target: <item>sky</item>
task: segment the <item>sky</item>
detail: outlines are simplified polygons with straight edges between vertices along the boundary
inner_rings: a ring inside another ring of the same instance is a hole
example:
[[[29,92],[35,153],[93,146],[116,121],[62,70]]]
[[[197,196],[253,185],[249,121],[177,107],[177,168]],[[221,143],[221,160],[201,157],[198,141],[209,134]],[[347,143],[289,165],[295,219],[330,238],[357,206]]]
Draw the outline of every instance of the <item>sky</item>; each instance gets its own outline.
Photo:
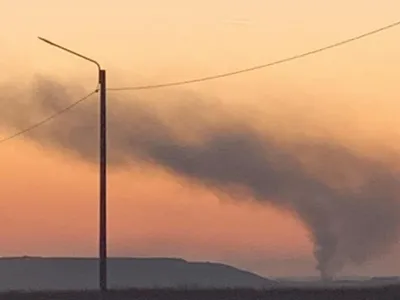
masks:
[[[338,1],[296,0],[202,0],[95,1],[1,0],[0,7],[2,13],[0,43],[0,83],[17,82],[21,89],[39,75],[67,82],[78,82],[89,91],[96,86],[96,70],[94,66],[40,42],[36,36],[42,36],[96,59],[107,71],[108,87],[150,84],[189,79],[250,67],[301,53],[366,32],[396,21],[400,3],[392,0],[373,1],[369,0]],[[255,205],[251,200],[238,202],[175,177],[155,167],[139,166],[109,174],[109,216],[110,256],[159,256],[180,257],[192,260],[223,261],[264,275],[279,276],[315,275],[311,241],[306,227],[290,214],[272,207]],[[290,135],[327,136],[374,155],[382,155],[384,149],[399,152],[400,139],[397,129],[400,125],[397,82],[400,74],[400,28],[391,30],[345,46],[299,60],[250,73],[173,89],[179,92],[197,93],[226,105],[228,109],[239,110],[261,129],[266,128]],[[97,212],[98,178],[96,166],[83,163],[64,153],[20,137],[0,145],[2,161],[0,198],[2,226],[0,230],[0,255],[93,256],[97,254]],[[395,274],[400,268],[391,262],[398,257],[400,248],[397,244],[392,252],[369,264],[346,269],[344,274]],[[130,97],[149,98],[159,96],[159,91],[117,92],[128,101]],[[1,137],[13,134],[13,129],[0,128]]]

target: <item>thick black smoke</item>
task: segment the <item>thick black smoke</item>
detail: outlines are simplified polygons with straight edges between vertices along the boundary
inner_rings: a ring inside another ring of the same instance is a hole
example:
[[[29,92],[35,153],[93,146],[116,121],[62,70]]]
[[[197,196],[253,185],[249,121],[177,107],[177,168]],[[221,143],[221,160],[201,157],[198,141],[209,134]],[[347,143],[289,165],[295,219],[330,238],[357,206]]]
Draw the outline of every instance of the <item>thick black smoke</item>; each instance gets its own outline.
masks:
[[[396,174],[387,165],[360,154],[356,154],[340,144],[315,141],[284,143],[279,139],[279,133],[260,134],[247,123],[231,114],[221,106],[212,105],[191,95],[179,95],[175,100],[166,96],[157,100],[129,98],[122,100],[109,93],[109,119],[110,162],[115,166],[126,167],[137,161],[145,162],[159,166],[173,173],[213,189],[217,189],[233,196],[238,187],[246,190],[255,200],[289,210],[305,223],[315,246],[315,256],[321,276],[325,279],[331,278],[347,264],[360,264],[384,254],[400,237],[400,181]],[[97,161],[98,133],[98,103],[96,97],[27,136],[37,142],[73,153],[87,161]],[[17,129],[28,125],[42,116],[49,115],[66,106],[75,98],[76,93],[54,82],[42,79],[37,82],[32,90],[19,90],[4,86],[0,116],[0,126]]]

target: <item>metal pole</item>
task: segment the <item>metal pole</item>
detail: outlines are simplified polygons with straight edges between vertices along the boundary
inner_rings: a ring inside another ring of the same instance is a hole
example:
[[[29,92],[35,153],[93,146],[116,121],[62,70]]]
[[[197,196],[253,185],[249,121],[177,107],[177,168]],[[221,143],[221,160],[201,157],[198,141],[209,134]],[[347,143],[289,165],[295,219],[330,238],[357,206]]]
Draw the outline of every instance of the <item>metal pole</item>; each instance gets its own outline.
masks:
[[[106,108],[106,71],[100,68],[99,72],[100,94],[100,197],[99,230],[99,255],[100,259],[99,264],[99,277],[100,289],[103,293],[107,291],[107,137]]]
[[[107,129],[106,116],[106,71],[102,69],[98,62],[90,58],[42,37],[37,37],[42,41],[50,45],[95,64],[99,71],[100,99],[100,190],[99,213],[99,286],[101,291],[103,292],[107,291],[107,138],[106,133]]]

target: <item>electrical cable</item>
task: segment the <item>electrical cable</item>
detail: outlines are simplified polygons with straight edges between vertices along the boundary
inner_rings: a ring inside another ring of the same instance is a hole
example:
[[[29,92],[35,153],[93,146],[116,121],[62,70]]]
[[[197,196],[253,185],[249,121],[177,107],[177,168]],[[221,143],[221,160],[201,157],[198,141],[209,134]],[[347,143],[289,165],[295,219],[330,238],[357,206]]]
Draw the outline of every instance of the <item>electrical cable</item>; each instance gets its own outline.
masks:
[[[396,27],[400,25],[400,21],[398,21],[379,28],[357,36],[320,48],[316,49],[300,54],[264,64],[255,66],[248,68],[225,73],[209,76],[188,80],[172,82],[160,84],[150,85],[123,87],[111,88],[107,88],[108,91],[123,91],[144,90],[161,88],[184,85],[218,79],[244,73],[250,72],[261,69],[284,63],[288,62],[302,58],[312,55],[334,48],[359,40],[367,37],[390,29]]]
[[[0,144],[4,143],[17,137],[33,130],[45,124],[54,119],[60,115],[69,111],[76,106],[81,103],[88,99],[89,97],[98,92],[98,90],[97,89],[83,97],[66,107],[61,110],[34,124],[5,138],[0,139]]]

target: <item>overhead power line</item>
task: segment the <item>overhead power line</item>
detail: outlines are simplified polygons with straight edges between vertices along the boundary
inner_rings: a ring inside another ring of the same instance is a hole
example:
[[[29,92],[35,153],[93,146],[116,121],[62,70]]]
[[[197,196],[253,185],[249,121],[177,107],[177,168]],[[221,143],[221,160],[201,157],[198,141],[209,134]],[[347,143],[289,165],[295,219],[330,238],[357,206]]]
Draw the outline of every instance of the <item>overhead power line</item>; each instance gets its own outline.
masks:
[[[67,112],[79,104],[83,102],[89,98],[91,96],[96,93],[97,93],[97,89],[84,97],[74,102],[68,106],[59,111],[36,123],[28,127],[9,136],[4,138],[0,139],[0,144],[1,144],[8,141],[20,136],[33,130],[45,124],[54,119],[60,115]]]
[[[307,52],[282,59],[264,64],[225,73],[188,80],[157,84],[152,85],[132,86],[112,88],[106,89],[109,91],[127,91],[142,90],[162,88],[189,84],[213,80],[236,75],[240,74],[254,71],[265,68],[295,60],[309,56],[334,48],[371,36],[398,26],[400,25],[400,20],[390,24],[354,37],[331,44],[324,47],[312,50]]]
[[[139,90],[143,90],[177,86],[217,79],[253,71],[288,62],[308,56],[347,44],[390,29],[400,25],[400,20],[398,21],[377,29],[327,46],[290,57],[264,64],[226,73],[189,80],[180,81],[161,84],[137,86],[114,88],[108,88],[107,91],[120,91]],[[62,114],[70,110],[87,99],[94,94],[98,92],[98,88],[84,97],[50,116],[22,130],[0,140],[0,144],[6,142],[31,131],[47,123]]]

